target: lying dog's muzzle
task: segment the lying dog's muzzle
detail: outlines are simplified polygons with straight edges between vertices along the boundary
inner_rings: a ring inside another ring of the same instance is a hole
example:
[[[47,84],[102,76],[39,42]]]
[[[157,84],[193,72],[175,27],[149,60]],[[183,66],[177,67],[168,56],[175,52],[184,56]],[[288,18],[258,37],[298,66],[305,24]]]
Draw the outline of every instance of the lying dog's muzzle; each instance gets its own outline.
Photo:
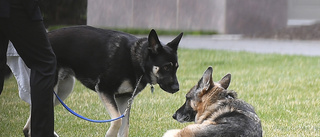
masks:
[[[176,113],[171,117],[176,120],[177,120],[177,114]]]
[[[181,123],[190,122],[194,121],[194,118],[193,118],[189,115],[188,114],[184,115],[178,114],[176,113],[171,117]]]
[[[189,103],[184,103],[175,113],[172,117],[174,118],[172,119],[174,119],[181,123],[187,122],[191,122],[195,120],[196,113],[197,112],[193,110],[189,105]]]

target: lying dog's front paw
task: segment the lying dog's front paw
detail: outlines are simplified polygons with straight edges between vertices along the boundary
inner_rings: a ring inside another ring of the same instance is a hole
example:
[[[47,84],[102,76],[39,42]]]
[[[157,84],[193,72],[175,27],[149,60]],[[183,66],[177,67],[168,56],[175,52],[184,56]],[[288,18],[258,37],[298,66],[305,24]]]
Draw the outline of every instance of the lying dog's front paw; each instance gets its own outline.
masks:
[[[168,130],[163,136],[164,137],[179,137],[178,133],[182,130],[179,129],[170,129],[172,130]]]

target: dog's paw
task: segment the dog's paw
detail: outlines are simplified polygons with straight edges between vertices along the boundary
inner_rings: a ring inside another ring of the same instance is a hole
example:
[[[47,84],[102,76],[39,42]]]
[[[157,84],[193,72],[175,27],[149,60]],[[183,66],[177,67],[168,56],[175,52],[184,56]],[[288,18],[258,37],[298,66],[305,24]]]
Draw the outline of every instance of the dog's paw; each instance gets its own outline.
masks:
[[[165,137],[179,137],[178,133],[182,130],[179,129],[171,129],[173,130],[169,130],[162,136]]]

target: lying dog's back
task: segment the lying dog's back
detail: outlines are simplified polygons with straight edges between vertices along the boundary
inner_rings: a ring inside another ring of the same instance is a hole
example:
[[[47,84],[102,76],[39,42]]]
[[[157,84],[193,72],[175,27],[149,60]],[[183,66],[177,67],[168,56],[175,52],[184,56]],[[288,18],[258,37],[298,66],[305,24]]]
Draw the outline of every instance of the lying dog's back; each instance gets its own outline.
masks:
[[[247,103],[241,100],[233,98],[234,99],[230,99],[223,101],[219,102],[220,105],[212,109],[217,110],[209,115],[211,116],[202,122],[204,123],[208,123],[210,122],[212,124],[205,124],[202,126],[203,132],[200,131],[194,136],[199,137],[220,136],[224,137],[233,136],[245,136],[243,137],[253,136],[257,137],[262,136],[261,124],[259,118],[254,111],[253,107]]]
[[[180,122],[195,122],[195,124],[192,124],[180,130],[170,130],[166,132],[165,137],[215,137],[213,136],[222,137],[232,137],[236,136],[251,137],[258,137],[262,136],[262,130],[261,123],[259,118],[255,112],[253,107],[249,104],[237,98],[236,92],[227,89],[229,86],[231,78],[231,74],[228,74],[224,77],[217,83],[212,81],[212,68],[210,67],[204,72],[203,76],[195,86],[187,93],[186,97],[186,101],[184,105],[177,110],[173,117],[175,119]]]

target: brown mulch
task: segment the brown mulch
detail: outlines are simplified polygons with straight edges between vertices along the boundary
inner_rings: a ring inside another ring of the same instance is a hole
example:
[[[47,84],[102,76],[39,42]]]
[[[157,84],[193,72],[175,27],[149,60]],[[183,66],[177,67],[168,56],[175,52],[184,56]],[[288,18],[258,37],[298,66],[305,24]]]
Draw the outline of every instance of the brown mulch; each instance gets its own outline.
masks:
[[[320,23],[316,23],[316,24],[305,26],[300,26],[288,27],[284,29],[276,30],[278,31],[259,33],[249,35],[245,35],[244,37],[251,38],[256,38],[271,39],[275,39],[294,40],[320,40]]]

